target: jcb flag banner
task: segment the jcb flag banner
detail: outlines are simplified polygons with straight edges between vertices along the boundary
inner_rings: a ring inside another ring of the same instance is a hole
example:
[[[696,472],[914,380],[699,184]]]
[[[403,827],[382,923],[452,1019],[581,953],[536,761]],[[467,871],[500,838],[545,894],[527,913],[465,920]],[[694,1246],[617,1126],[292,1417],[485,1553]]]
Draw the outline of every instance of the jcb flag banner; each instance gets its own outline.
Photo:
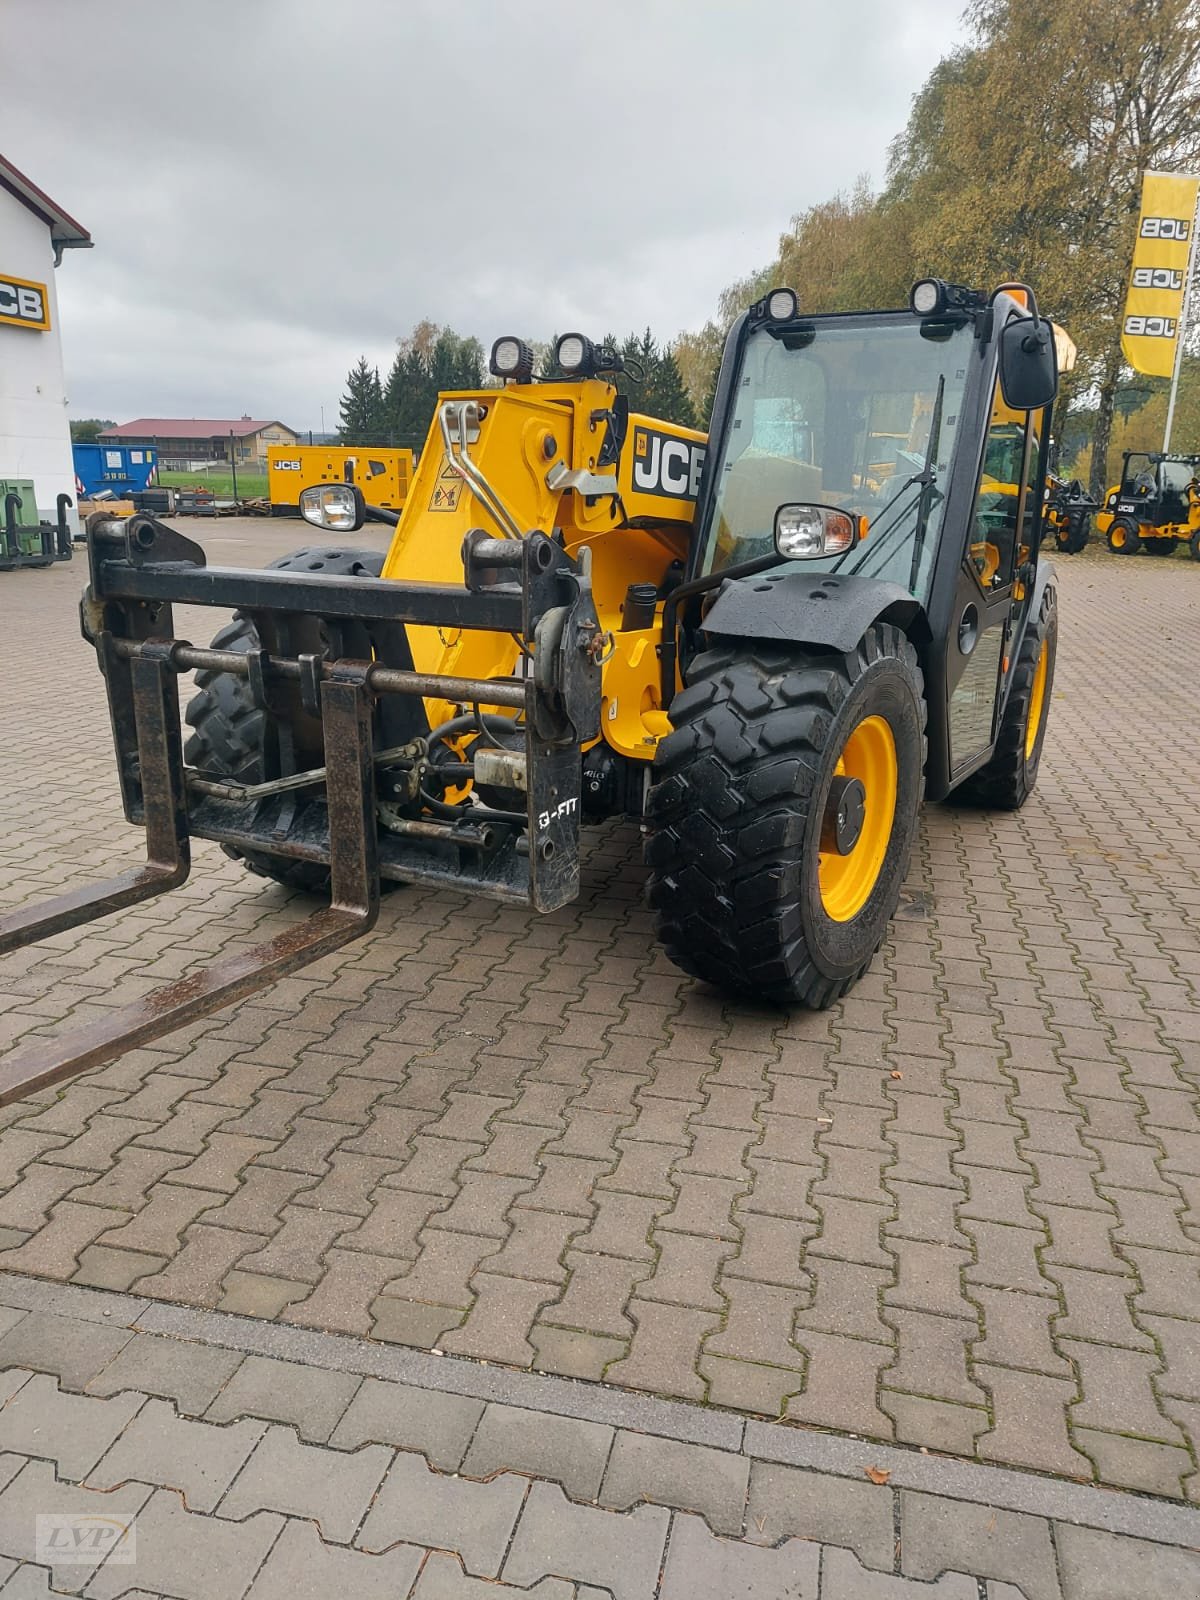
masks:
[[[1143,179],[1141,210],[1122,327],[1122,351],[1127,362],[1140,373],[1163,377],[1172,377],[1190,264],[1199,177],[1146,173]]]

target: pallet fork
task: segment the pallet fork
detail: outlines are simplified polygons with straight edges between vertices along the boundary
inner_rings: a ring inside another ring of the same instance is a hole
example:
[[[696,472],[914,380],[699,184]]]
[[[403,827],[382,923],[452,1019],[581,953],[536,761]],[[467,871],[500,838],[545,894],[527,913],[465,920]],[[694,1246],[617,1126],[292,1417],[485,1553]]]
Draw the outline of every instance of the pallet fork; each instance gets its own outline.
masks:
[[[106,683],[126,817],[146,827],[146,865],[0,918],[0,955],[132,906],[179,886],[188,877],[192,835],[297,859],[329,864],[331,903],[264,943],[166,985],[76,1032],[19,1048],[0,1063],[0,1106],[73,1077],[262,989],[371,930],[379,913],[381,877],[446,884],[549,910],[572,899],[578,888],[580,743],[599,732],[601,636],[591,595],[587,560],[576,563],[542,533],[497,541],[476,530],[463,543],[465,587],[209,568],[199,546],[150,516],[91,523],[87,538],[91,579],[81,607],[84,636],[94,645]],[[418,792],[424,697],[516,711],[522,719],[527,808],[523,816],[480,808],[478,825],[405,820],[402,803],[380,831],[380,796]],[[183,763],[178,674],[197,668],[248,677],[258,702],[303,724],[323,760],[312,765],[281,749],[279,777],[252,787],[207,779]],[[470,679],[414,672],[406,624],[516,633],[527,648],[525,677]],[[171,601],[238,609],[254,617],[265,648],[246,652],[198,649],[173,637]],[[288,646],[314,625],[328,646],[321,654]]]

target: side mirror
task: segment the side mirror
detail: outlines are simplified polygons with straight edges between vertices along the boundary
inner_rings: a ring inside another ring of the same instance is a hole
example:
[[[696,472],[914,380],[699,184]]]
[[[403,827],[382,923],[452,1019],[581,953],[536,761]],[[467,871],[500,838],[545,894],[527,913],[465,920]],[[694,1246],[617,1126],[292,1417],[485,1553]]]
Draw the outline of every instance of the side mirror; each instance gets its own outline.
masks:
[[[842,509],[826,505],[787,503],[777,509],[774,525],[774,540],[777,553],[785,559],[810,559],[845,553],[858,543],[862,532],[861,520]]]
[[[299,499],[300,510],[304,518],[312,524],[325,530],[340,533],[352,532],[362,527],[366,519],[366,508],[362,491],[352,484],[338,483],[325,483],[302,490]]]
[[[1004,400],[1009,409],[1022,411],[1037,410],[1051,404],[1057,395],[1058,381],[1057,357],[1053,326],[1046,318],[1025,317],[1010,321],[1001,331],[999,345],[999,377]]]

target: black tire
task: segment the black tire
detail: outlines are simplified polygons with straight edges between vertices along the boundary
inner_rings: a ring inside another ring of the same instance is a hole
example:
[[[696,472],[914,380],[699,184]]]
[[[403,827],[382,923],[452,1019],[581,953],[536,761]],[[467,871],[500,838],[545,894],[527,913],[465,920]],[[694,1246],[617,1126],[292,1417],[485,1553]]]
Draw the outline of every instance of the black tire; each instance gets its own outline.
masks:
[[[1200,528],[1191,537],[1189,543],[1190,551],[1193,559],[1200,561]]]
[[[233,778],[248,785],[262,781],[266,714],[254,704],[247,679],[226,674],[201,671],[196,673],[197,692],[186,708],[185,719],[193,731],[185,747],[185,762],[208,775]],[[326,573],[339,576],[378,577],[385,553],[376,551],[307,547],[270,563],[271,569]],[[326,894],[329,889],[329,869],[325,866],[221,846],[227,855],[243,862],[251,872],[307,893]],[[259,639],[252,621],[236,612],[233,621],[217,632],[211,647],[238,652],[258,648]]]
[[[1015,811],[1023,806],[1036,783],[1051,705],[1058,636],[1057,603],[1054,588],[1047,588],[1037,616],[1025,633],[1013,671],[1013,679],[992,758],[952,793],[951,803],[961,802],[995,809]],[[1040,660],[1045,653],[1045,672],[1040,695],[1035,693]],[[1031,730],[1031,716],[1036,716],[1036,726]]]
[[[716,986],[763,1000],[826,1008],[864,973],[886,934],[906,872],[924,786],[926,705],[917,653],[898,628],[876,624],[850,655],[805,653],[800,647],[747,641],[725,644],[697,658],[669,712],[675,729],[659,746],[647,808],[649,897],[668,956],[683,970]],[[821,833],[835,768],[850,736],[874,718],[888,724],[895,756],[894,812],[875,834],[884,852],[861,907],[838,921],[828,914],[819,874]]]
[[[1086,515],[1069,514],[1065,525],[1055,531],[1055,541],[1057,549],[1063,554],[1073,554],[1081,552],[1087,545],[1089,538],[1089,521]]]
[[[1146,539],[1142,541],[1142,551],[1148,555],[1160,557],[1167,557],[1174,554],[1178,541],[1172,538],[1162,537]]]
[[[1110,550],[1119,555],[1134,555],[1143,547],[1138,524],[1128,517],[1118,517],[1113,519],[1108,531],[1108,543]]]

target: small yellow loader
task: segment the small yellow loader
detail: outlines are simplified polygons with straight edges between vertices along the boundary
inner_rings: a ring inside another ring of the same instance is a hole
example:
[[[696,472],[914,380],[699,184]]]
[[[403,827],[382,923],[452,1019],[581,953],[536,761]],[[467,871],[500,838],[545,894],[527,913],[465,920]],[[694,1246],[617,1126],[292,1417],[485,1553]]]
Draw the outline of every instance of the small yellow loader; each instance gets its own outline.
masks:
[[[1179,545],[1186,545],[1195,559],[1200,560],[1200,455],[1169,455],[1158,453],[1124,452],[1121,481],[1107,492],[1103,510],[1096,516],[1097,531],[1106,536],[1110,548],[1115,554],[1132,555],[1142,551],[1149,555],[1171,556]]]
[[[530,349],[515,336],[498,339],[489,360],[496,387],[442,395],[403,511],[369,506],[358,484],[325,483],[302,494],[301,509],[323,538],[263,571],[210,568],[200,546],[152,516],[90,521],[82,624],[105,676],[124,808],[148,838],[145,866],[0,918],[0,953],[163,893],[188,875],[190,837],[215,840],[254,872],[323,897],[306,922],[116,1010],[83,1032],[36,1045],[0,1063],[0,1103],[99,1064],[267,985],[370,929],[384,886],[427,883],[552,911],[578,894],[581,824],[621,816],[644,825],[649,897],[668,956],[697,979],[766,1002],[827,1007],[862,976],[889,930],[924,797],[1017,809],[1036,782],[1051,701],[1058,619],[1054,571],[1041,559],[1049,418],[1058,383],[1054,331],[1025,285],[1004,285],[989,294],[928,278],[901,310],[807,317],[789,289],[769,292],[737,318],[726,341],[708,436],[633,412],[615,385],[620,355],[576,332],[557,340],[558,378],[538,382]],[[208,605],[234,614],[207,647],[177,638],[173,605]],[[355,547],[354,534],[368,519],[393,527],[386,554]],[[182,739],[178,678],[189,671],[198,684]]]

